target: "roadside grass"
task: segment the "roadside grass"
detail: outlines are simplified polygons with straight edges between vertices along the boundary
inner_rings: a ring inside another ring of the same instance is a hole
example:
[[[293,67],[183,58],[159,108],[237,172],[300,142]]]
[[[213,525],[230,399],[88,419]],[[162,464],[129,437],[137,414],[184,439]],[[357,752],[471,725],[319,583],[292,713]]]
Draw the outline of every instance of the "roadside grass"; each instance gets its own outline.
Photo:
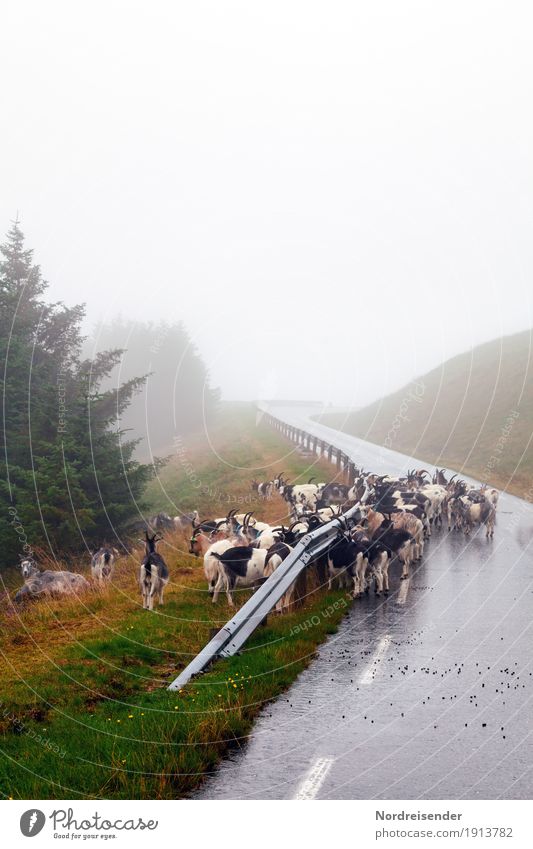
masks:
[[[4,661],[0,685],[0,794],[15,798],[178,798],[191,794],[229,748],[244,745],[257,711],[286,688],[313,657],[317,647],[336,627],[350,605],[344,593],[310,590],[302,607],[283,617],[271,615],[266,626],[258,630],[239,656],[222,661],[179,693],[168,693],[167,685],[232,614],[224,598],[215,607],[208,595],[200,561],[187,554],[187,535],[174,534],[161,549],[171,570],[164,606],[151,613],[142,610],[136,582],[141,549],[118,561],[112,586],[91,590],[79,599],[39,601],[20,610],[6,600],[0,620],[0,650]],[[217,488],[226,497],[249,497],[250,470],[237,468],[237,457],[247,456],[249,464],[266,464],[270,471],[257,477],[272,477],[272,464],[283,458],[273,471],[284,468],[288,476],[310,476],[309,462],[291,450],[287,442],[265,427],[255,428],[252,411],[245,408],[233,412],[212,437],[217,452],[226,462],[207,457],[203,441],[187,447],[188,457],[205,485]],[[198,506],[202,515],[224,514],[231,503],[220,501],[213,512],[209,493],[200,492],[178,460],[171,462],[162,472],[162,484],[180,498],[180,509]],[[259,517],[280,520],[284,504],[276,497],[271,502],[251,504]],[[163,509],[155,483],[151,496],[155,509]],[[331,466],[319,464],[320,472],[332,478]],[[241,592],[237,605],[250,596]]]
[[[284,504],[278,497],[267,503],[251,491],[251,479],[269,480],[282,470],[291,482],[306,482],[313,476],[323,480],[332,480],[335,474],[333,467],[326,461],[316,457],[304,458],[296,446],[265,425],[256,424],[256,411],[252,404],[226,403],[222,408],[216,433],[203,433],[184,445],[175,446],[170,461],[150,484],[147,491],[147,499],[152,512],[163,511],[175,516],[180,511],[187,512],[198,508],[202,519],[215,514],[223,516],[234,507],[240,512],[252,510],[266,520],[278,522],[287,517]]]

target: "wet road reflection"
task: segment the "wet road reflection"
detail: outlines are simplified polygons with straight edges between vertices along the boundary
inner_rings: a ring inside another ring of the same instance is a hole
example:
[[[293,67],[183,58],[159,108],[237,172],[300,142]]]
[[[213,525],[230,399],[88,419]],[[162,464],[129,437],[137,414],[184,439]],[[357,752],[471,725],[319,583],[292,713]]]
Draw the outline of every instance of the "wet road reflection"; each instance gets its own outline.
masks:
[[[399,571],[393,572],[389,599],[366,597],[354,603],[340,630],[321,647],[317,658],[282,698],[264,708],[245,748],[232,754],[206,782],[198,797],[243,799],[330,798],[530,798],[532,793],[533,743],[532,563],[530,549],[532,518],[531,506],[511,496],[501,496],[494,542],[487,542],[481,533],[468,540],[458,533],[436,532],[426,547],[423,561],[415,568],[408,582],[399,582]],[[355,440],[366,469],[374,468],[379,448]],[[413,460],[390,452],[388,469],[393,473],[413,465]],[[301,426],[312,430],[303,413],[297,412]],[[342,434],[343,450],[349,450],[351,437]]]

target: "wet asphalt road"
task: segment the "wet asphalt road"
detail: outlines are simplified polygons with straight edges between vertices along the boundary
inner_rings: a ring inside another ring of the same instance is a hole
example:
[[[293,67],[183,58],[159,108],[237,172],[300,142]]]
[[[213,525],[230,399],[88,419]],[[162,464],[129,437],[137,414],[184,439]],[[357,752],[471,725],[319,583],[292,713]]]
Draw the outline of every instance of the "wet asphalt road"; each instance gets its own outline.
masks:
[[[230,756],[206,782],[198,797],[214,799],[368,799],[531,798],[533,786],[533,592],[531,546],[533,531],[533,506],[511,496],[501,495],[494,541],[486,542],[483,530],[468,541],[460,534],[435,531],[409,581],[400,582],[397,568],[392,571],[391,594],[387,600],[370,597],[354,602],[338,633],[323,644],[316,659],[284,696],[262,710],[247,744]],[[272,413],[328,439],[365,465],[366,469],[402,472],[416,463],[412,460],[310,422],[304,409],[277,409]]]

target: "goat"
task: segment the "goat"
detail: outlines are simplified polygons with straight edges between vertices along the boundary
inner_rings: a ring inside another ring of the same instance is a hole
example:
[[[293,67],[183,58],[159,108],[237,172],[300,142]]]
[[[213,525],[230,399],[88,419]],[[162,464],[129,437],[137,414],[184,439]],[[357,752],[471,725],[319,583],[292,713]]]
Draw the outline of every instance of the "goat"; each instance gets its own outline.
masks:
[[[159,513],[148,520],[149,529],[155,531],[170,531],[174,529],[174,520],[169,517],[168,513]]]
[[[346,500],[349,503],[356,503],[358,502],[365,503],[368,499],[371,489],[363,477],[359,477],[354,482],[351,488],[348,489]]]
[[[382,591],[386,597],[389,592],[389,578],[388,574],[390,559],[387,549],[379,542],[370,538],[367,531],[361,526],[355,526],[350,533],[351,539],[359,545],[365,554],[365,559],[357,571],[358,583],[358,595],[369,591],[369,584],[366,579],[367,567],[370,571],[370,581],[373,577],[375,581],[375,593],[378,597]]]
[[[20,566],[24,584],[15,595],[15,601],[19,603],[40,596],[65,595],[76,595],[90,588],[89,582],[81,575],[67,571],[55,571],[51,570],[41,571],[32,559],[22,559]]]
[[[415,562],[422,557],[424,546],[424,527],[423,523],[417,516],[412,514],[408,509],[391,513],[391,522],[394,529],[407,531],[413,537],[412,554],[412,558]]]
[[[93,579],[101,583],[107,580],[111,580],[114,568],[115,556],[114,551],[109,547],[105,545],[92,555],[91,562],[91,572]]]
[[[196,529],[190,541],[189,553],[195,556],[203,556],[203,562],[204,574],[208,582],[208,592],[212,595],[219,576],[219,567],[218,560],[213,556],[213,552],[222,553],[228,549],[237,545],[247,545],[248,541],[243,536],[230,535],[229,539],[224,531],[213,531],[209,535]]]
[[[270,525],[268,523],[259,521],[253,517],[253,510],[243,514],[236,514],[235,511],[230,511],[226,520],[231,528],[234,530],[247,526],[259,531],[270,529]]]
[[[277,474],[274,478],[272,482],[273,483],[273,487],[279,492],[280,488],[282,487],[284,482],[283,479],[283,472]]]
[[[195,510],[189,513],[183,513],[179,516],[175,516],[172,521],[176,530],[186,530],[190,525],[194,528],[197,524],[199,520],[199,514],[197,510]]]
[[[326,523],[331,521],[338,516],[342,515],[343,511],[341,505],[330,505],[318,509],[314,515],[319,517],[321,521]]]
[[[222,554],[231,548],[236,546],[237,544],[234,538],[230,539],[218,539],[209,545],[205,551],[203,557],[203,562],[204,574],[208,583],[208,593],[213,596],[220,574],[220,569],[219,562],[217,555]],[[247,542],[243,540],[242,545],[244,546]]]
[[[436,503],[432,506],[430,495],[417,491],[407,490],[381,483],[375,489],[375,509],[383,514],[396,514],[397,510],[408,511],[422,521],[424,535],[429,537],[431,533],[431,527],[428,515],[435,516],[441,498],[434,492],[433,497]]]
[[[270,548],[276,541],[278,537],[273,531],[273,529],[269,524],[252,520],[252,513],[249,513],[244,516],[240,532],[248,541],[252,545],[257,548],[266,549]]]
[[[324,506],[329,506],[333,504],[342,504],[347,500],[350,487],[346,485],[335,482],[325,484],[319,484],[317,496]]]
[[[259,496],[265,499],[269,500],[271,497],[274,484],[273,481],[259,482],[254,479],[251,482],[252,491],[257,492]]]
[[[145,531],[145,556],[141,564],[140,571],[139,580],[143,602],[143,609],[153,610],[154,596],[158,594],[159,605],[163,605],[163,595],[164,589],[169,580],[169,572],[166,564],[163,558],[156,550],[156,543],[162,539],[155,534],[151,536]]]
[[[480,489],[481,493],[483,493],[487,500],[491,503],[495,510],[496,510],[498,503],[500,494],[498,490],[494,488],[489,489],[487,484],[483,484]]]
[[[403,530],[408,532],[412,536],[413,540],[411,555],[411,559],[416,561],[420,559],[423,553],[424,545],[424,533],[425,527],[423,521],[409,509],[410,504],[403,507],[394,506],[397,502],[393,501],[390,505],[381,507],[381,512],[368,508],[367,513],[368,525],[371,533],[375,535],[380,528],[386,529],[387,525],[396,530]],[[385,521],[385,514],[391,518]],[[382,498],[380,503],[385,504]]]
[[[238,546],[229,548],[221,554],[211,550],[211,556],[218,560],[220,565],[218,578],[213,595],[213,603],[217,602],[220,590],[224,587],[229,605],[234,606],[232,593],[236,586],[255,587],[264,580],[264,569],[267,553],[266,549],[257,549],[250,546]]]
[[[445,486],[434,484],[428,484],[420,487],[419,492],[429,499],[429,507],[426,508],[426,513],[430,524],[438,525],[442,525],[442,515],[447,499],[447,490]]]
[[[292,551],[292,547],[284,542],[277,541],[268,549],[264,567],[264,575],[266,578],[270,577]],[[288,611],[293,600],[296,582],[293,582],[276,604],[276,611],[281,614],[286,610]]]
[[[315,484],[309,483],[310,484],[292,485],[284,484],[280,492],[281,496],[290,504],[295,515],[299,515],[304,509],[315,511],[318,498],[319,487]]]
[[[204,556],[214,542],[222,540],[228,541],[227,534],[222,531],[212,531],[208,534],[202,530],[195,530],[189,542],[189,551],[188,553],[196,557]]]
[[[197,531],[201,531],[206,533],[229,532],[235,529],[239,523],[237,521],[235,517],[236,510],[232,509],[224,518],[217,518],[210,520],[206,520],[199,522],[194,521],[192,524],[193,532]]]
[[[390,520],[385,519],[382,523],[372,534],[372,541],[380,543],[388,553],[391,560],[396,556],[402,564],[402,569],[401,580],[405,579],[409,577],[409,569],[412,557],[412,549],[413,537],[408,531],[394,528]]]
[[[486,538],[492,538],[494,534],[495,514],[495,507],[486,499],[480,502],[469,503],[468,496],[463,496],[456,501],[457,507],[465,535],[468,536],[474,527],[478,525],[484,524],[486,528]]]
[[[340,587],[349,587],[351,581],[353,585],[352,598],[359,597],[365,588],[365,575],[368,564],[368,547],[367,542],[360,539],[353,539],[341,532],[339,536],[332,542],[327,551],[327,561],[329,577],[327,589],[331,589],[333,580],[337,579]]]
[[[460,530],[462,526],[462,522],[463,506],[459,498],[452,497],[447,499],[447,517],[448,531],[455,530]]]

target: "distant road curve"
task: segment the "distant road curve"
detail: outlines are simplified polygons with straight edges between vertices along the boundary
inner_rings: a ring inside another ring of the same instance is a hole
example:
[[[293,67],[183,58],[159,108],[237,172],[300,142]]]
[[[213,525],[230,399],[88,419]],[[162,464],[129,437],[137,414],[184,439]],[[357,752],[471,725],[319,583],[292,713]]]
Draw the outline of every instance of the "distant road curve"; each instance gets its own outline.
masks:
[[[330,413],[335,409],[316,402],[302,402],[294,406],[288,402],[258,402],[258,409],[333,445],[340,449],[352,459],[357,466],[376,473],[389,473],[397,475],[406,473],[408,469],[424,467],[431,471],[436,468],[432,465],[413,457],[379,446],[333,428],[314,420],[323,414]],[[463,474],[464,480],[473,480]]]

